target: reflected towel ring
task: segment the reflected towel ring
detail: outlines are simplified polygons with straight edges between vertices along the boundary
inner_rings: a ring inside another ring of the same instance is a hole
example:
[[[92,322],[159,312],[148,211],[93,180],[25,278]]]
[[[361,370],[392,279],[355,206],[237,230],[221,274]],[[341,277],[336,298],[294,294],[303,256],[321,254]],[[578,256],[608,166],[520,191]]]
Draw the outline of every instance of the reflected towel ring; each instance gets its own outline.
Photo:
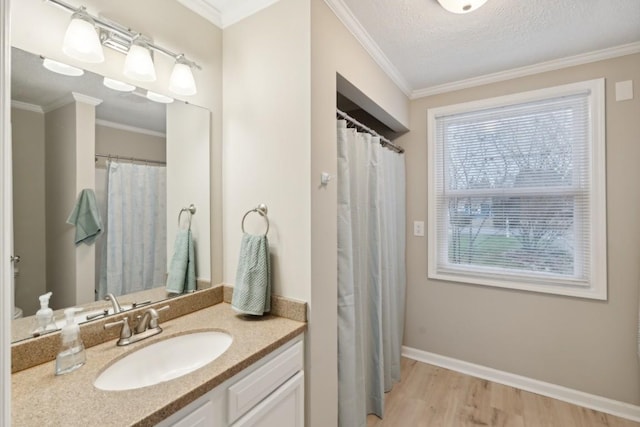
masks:
[[[268,210],[267,206],[264,204],[260,204],[259,206],[246,212],[244,215],[242,219],[241,226],[242,232],[245,233],[244,224],[245,219],[250,213],[255,212],[259,213],[265,220],[266,222],[266,230],[264,234],[265,235],[267,235],[270,226],[268,216],[267,217]]]
[[[192,216],[196,213],[196,209],[194,205],[195,204],[190,204],[188,208],[182,208],[179,213],[178,220],[178,227],[180,227],[181,216],[183,212],[188,212],[189,214],[189,229],[191,228],[191,224]]]

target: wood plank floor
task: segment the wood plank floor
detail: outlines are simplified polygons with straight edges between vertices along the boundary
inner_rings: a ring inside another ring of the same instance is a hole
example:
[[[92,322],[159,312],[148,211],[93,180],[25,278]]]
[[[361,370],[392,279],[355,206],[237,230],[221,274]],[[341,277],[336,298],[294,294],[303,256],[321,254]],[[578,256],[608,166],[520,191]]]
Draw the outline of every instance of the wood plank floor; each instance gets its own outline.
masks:
[[[367,417],[367,427],[432,427],[485,426],[508,427],[623,427],[640,426],[640,423],[634,422],[518,389],[462,374],[442,368],[402,358],[402,381],[394,386],[393,390],[385,396],[385,417],[382,421],[372,414]]]

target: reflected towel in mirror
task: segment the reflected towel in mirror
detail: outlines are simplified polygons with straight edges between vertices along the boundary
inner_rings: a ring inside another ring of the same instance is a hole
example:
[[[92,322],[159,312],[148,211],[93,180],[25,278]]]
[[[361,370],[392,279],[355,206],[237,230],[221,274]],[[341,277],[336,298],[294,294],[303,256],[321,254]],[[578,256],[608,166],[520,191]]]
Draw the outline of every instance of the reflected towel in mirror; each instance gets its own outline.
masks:
[[[82,243],[92,244],[103,229],[102,222],[97,206],[95,194],[92,189],[84,189],[80,192],[73,209],[66,222],[76,227],[75,240],[75,244],[78,245]]]
[[[194,243],[190,229],[178,229],[174,246],[174,253],[170,265],[167,281],[166,290],[171,293],[181,293],[192,292],[196,290],[195,257]]]

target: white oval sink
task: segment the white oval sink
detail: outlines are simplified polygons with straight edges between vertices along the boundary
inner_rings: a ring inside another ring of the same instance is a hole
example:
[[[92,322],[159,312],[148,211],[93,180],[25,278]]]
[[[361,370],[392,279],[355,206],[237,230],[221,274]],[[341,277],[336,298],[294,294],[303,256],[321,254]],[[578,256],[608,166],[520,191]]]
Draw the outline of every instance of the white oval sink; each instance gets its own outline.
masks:
[[[160,383],[185,375],[213,361],[225,352],[232,343],[232,336],[222,331],[205,331],[176,336],[155,343],[135,351],[129,354],[104,370],[93,383],[98,389],[111,391],[135,389]]]

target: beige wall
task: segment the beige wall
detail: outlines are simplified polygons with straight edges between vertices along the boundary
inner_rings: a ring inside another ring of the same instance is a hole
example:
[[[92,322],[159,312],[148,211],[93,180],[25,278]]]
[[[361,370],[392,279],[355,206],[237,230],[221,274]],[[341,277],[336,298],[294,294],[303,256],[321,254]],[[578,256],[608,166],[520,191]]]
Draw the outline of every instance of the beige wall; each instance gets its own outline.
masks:
[[[75,305],[75,288],[66,284],[75,283],[76,264],[74,245],[74,228],[66,224],[66,220],[76,200],[76,108],[75,103],[71,103],[45,114],[45,161],[46,167],[45,176],[47,267],[47,290],[53,292],[50,306],[55,309],[69,307]]]
[[[94,0],[86,0],[82,2],[91,14],[107,17],[152,37],[159,44],[175,52],[184,52],[188,58],[197,62],[203,69],[194,71],[199,94],[183,99],[206,108],[212,112],[211,119],[210,181],[212,282],[219,283],[222,279],[222,231],[221,196],[222,86],[222,30],[173,0],[112,0],[108,1]],[[12,2],[12,44],[24,50],[47,56],[112,78],[128,81],[122,74],[125,56],[110,49],[105,49],[105,62],[100,64],[89,64],[76,61],[64,55],[60,48],[70,17],[69,13],[49,3],[38,0],[22,0]],[[162,93],[168,93],[167,86],[173,63],[170,58],[160,54],[155,54],[155,64],[158,80],[151,83],[129,82],[141,87]]]
[[[15,304],[22,309],[25,316],[33,315],[40,306],[38,296],[46,292],[45,212],[45,176],[44,161],[45,151],[44,128],[44,114],[15,108],[11,109],[12,137],[13,196],[14,242],[14,252],[22,257],[18,265],[19,273],[15,280],[16,285]]]
[[[609,301],[598,301],[438,281],[427,279],[427,241],[423,238],[407,234],[407,257],[408,279],[405,345],[415,348],[634,404],[640,404],[640,388],[637,352],[638,288],[640,281],[640,224],[638,218],[640,195],[636,188],[640,178],[640,93],[640,55],[628,56],[415,100],[411,104],[411,132],[399,140],[407,149],[407,221],[426,220],[427,138],[426,120],[428,108],[497,96],[601,77],[606,77],[608,261]],[[635,79],[635,98],[630,101],[615,102],[614,82]]]
[[[203,191],[210,176],[209,158],[210,148],[209,144],[210,136],[209,132],[210,112],[206,109],[183,103],[172,103],[167,106],[167,160],[167,262],[170,263],[174,252],[174,241],[178,226],[177,221],[181,209],[192,204],[197,208],[191,222],[191,227],[196,259],[195,267],[197,279],[211,280],[211,255],[210,248],[201,242],[208,242],[211,232],[210,227],[211,213],[209,205],[209,195],[207,191]],[[181,224],[185,223],[188,213],[183,213]]]
[[[311,370],[311,377],[307,384],[307,394],[310,401],[310,421],[307,425],[315,427],[336,425],[337,415],[337,197],[335,180],[326,187],[319,187],[321,172],[337,173],[336,124],[336,76],[338,72],[397,121],[407,126],[409,115],[409,102],[407,98],[377,65],[359,43],[333,13],[323,0],[311,0],[311,46],[312,50],[311,67],[312,84],[311,91],[311,157],[310,182],[311,202],[311,292],[309,316],[308,353],[307,370]]]
[[[96,135],[96,153],[109,155],[110,154],[159,161],[166,161],[166,137],[141,133],[98,124],[95,129]],[[104,165],[104,159],[98,159],[97,165]]]
[[[268,235],[272,258],[273,293],[308,301],[310,293],[310,207],[309,196],[310,140],[309,124],[310,116],[310,64],[309,1],[282,0],[224,30],[224,147],[223,202],[224,282],[234,284],[241,237],[241,219],[246,212],[262,203],[267,204],[270,227]],[[246,228],[249,233],[264,233],[265,225],[258,214],[247,216]]]

